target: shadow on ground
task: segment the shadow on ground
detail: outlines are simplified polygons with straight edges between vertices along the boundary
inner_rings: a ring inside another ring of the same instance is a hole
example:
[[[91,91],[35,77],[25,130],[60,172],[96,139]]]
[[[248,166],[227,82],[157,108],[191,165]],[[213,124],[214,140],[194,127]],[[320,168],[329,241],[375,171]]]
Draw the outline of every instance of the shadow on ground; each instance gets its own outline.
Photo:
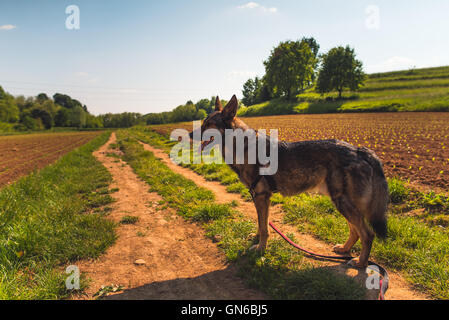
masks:
[[[370,299],[377,300],[379,290],[365,290],[362,286],[366,283],[367,275],[365,271],[348,268],[344,263],[339,265],[320,267],[291,272],[283,276],[276,270],[267,275],[267,270],[257,271],[253,274],[245,276],[252,287],[260,287],[248,292],[248,283],[241,282],[232,287],[228,286],[230,281],[235,281],[236,265],[229,265],[226,269],[214,271],[194,278],[180,278],[164,281],[153,282],[142,286],[126,290],[120,293],[102,298],[106,300],[250,300],[273,299],[294,299],[315,300]],[[270,294],[261,293],[256,289],[263,289],[253,282],[258,280],[261,276],[271,278]],[[351,276],[344,275],[349,269]]]

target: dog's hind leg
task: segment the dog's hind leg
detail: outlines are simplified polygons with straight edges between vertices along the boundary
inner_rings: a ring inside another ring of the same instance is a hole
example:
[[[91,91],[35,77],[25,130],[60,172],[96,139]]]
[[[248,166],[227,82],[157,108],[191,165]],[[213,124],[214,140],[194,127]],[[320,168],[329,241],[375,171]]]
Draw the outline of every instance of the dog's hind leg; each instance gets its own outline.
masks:
[[[357,229],[348,221],[347,221],[349,228],[350,233],[348,239],[344,245],[340,244],[336,245],[333,249],[335,253],[342,254],[349,254],[352,248],[358,240],[359,238],[359,234],[357,233]]]
[[[356,232],[359,236],[361,240],[362,247],[361,253],[359,257],[352,260],[351,264],[359,268],[363,268],[367,266],[374,238],[374,234],[372,230],[368,227],[362,214],[351,202],[346,196],[343,196],[333,200],[340,212],[348,220],[349,224],[353,226]]]

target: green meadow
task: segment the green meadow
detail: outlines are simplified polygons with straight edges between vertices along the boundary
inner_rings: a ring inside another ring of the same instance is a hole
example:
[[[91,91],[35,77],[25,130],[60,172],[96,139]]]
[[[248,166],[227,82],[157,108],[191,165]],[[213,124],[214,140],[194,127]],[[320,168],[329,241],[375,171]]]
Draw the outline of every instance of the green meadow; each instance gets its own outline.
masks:
[[[417,69],[368,75],[364,85],[358,92],[345,92],[342,99],[337,99],[339,93],[318,94],[313,87],[296,96],[296,100],[288,101],[282,98],[275,99],[256,105],[241,108],[238,115],[247,117],[256,116],[292,114],[312,114],[346,112],[402,112],[406,111],[413,112],[431,111],[435,112],[444,111],[449,111],[449,67],[436,67],[438,68]]]

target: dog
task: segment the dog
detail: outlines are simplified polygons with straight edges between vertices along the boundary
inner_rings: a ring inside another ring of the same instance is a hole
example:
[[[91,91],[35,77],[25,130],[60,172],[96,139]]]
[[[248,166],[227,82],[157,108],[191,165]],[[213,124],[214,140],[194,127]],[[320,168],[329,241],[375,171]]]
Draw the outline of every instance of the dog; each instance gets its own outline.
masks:
[[[291,196],[314,190],[323,195],[329,196],[336,208],[346,219],[349,226],[349,237],[345,244],[336,245],[333,250],[339,254],[348,254],[356,242],[360,239],[362,246],[360,256],[351,260],[351,264],[356,267],[363,268],[367,266],[373,242],[375,235],[383,239],[387,236],[387,219],[386,215],[389,198],[389,192],[381,161],[372,150],[362,147],[356,147],[345,142],[337,140],[323,140],[319,141],[305,141],[289,143],[277,140],[278,146],[278,171],[272,176],[261,176],[259,172],[260,165],[247,163],[239,164],[233,163],[229,165],[238,175],[241,182],[249,188],[258,214],[258,244],[253,248],[263,253],[267,247],[270,199],[273,193],[278,192],[284,196]],[[203,122],[200,128],[202,134],[209,129],[215,129],[219,131],[224,140],[225,130],[235,130],[240,129],[244,131],[251,130],[242,120],[236,117],[238,106],[238,101],[235,94],[223,109],[218,95],[215,104],[215,109]],[[202,141],[203,148],[214,141]],[[220,147],[223,155],[226,147],[224,141]],[[265,139],[270,143],[267,136],[262,137],[258,134],[256,139]],[[194,138],[194,132],[190,132],[190,138]],[[245,145],[245,152],[249,146]]]

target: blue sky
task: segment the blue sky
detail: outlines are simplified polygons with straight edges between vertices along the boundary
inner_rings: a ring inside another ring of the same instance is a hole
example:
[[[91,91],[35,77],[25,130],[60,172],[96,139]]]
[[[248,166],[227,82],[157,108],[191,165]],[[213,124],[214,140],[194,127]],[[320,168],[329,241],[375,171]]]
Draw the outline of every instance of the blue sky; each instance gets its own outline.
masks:
[[[143,113],[168,111],[190,99],[194,101],[217,94],[228,100],[234,93],[240,96],[243,83],[249,78],[264,73],[263,61],[267,58],[272,48],[281,41],[313,35],[320,44],[322,53],[335,46],[348,44],[354,47],[367,72],[377,72],[422,67],[449,65],[449,41],[447,41],[449,0],[420,1],[414,0],[353,0],[349,1],[317,0],[313,1],[291,0],[258,0],[254,1],[220,0],[175,0],[161,1],[139,0],[120,1],[116,0],[0,0],[0,84],[11,94],[35,95],[43,91],[52,96],[55,92],[66,93],[86,104],[92,113],[133,111]],[[67,15],[65,11],[68,5],[77,5],[80,10],[80,30],[68,30],[65,26]]]

